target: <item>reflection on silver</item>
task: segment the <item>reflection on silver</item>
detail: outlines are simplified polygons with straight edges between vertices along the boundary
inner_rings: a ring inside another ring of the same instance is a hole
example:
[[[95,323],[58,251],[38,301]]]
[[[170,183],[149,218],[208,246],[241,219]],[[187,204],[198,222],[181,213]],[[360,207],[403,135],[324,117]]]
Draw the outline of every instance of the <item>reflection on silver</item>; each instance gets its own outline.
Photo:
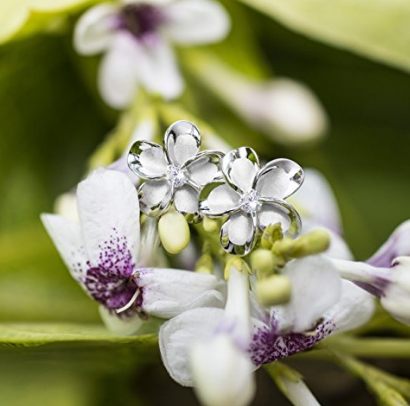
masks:
[[[258,156],[251,148],[243,147],[225,154],[222,163],[222,171],[226,182],[215,182],[204,187],[201,193],[199,206],[201,214],[211,218],[228,217],[221,229],[220,242],[224,250],[231,254],[243,256],[248,254],[252,249],[259,235],[270,224],[280,223],[285,235],[295,237],[299,234],[301,227],[301,219],[296,210],[284,200],[297,191],[303,182],[304,176],[302,168],[293,161],[286,159],[277,159],[268,163],[260,169]],[[238,173],[241,177],[238,180]]]
[[[138,141],[133,144],[128,155],[128,166],[134,173],[147,181],[138,189],[141,211],[152,217],[162,216],[173,204],[177,211],[184,215],[189,222],[199,222],[201,218],[198,206],[199,193],[205,184],[222,179],[221,166],[223,154],[217,151],[207,151],[199,152],[201,141],[199,130],[193,123],[186,121],[178,121],[170,126],[166,132],[164,138],[165,148],[155,143],[147,141]]]

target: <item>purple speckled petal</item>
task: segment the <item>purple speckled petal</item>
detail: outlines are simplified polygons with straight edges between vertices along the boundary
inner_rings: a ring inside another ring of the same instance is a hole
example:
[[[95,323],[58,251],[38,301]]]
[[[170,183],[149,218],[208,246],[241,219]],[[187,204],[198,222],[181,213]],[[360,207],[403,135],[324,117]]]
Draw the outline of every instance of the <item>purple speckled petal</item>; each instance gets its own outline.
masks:
[[[123,259],[129,255],[129,262],[136,263],[138,253],[140,234],[139,209],[137,192],[134,186],[127,176],[117,171],[99,169],[91,174],[87,179],[79,184],[77,193],[78,199],[78,207],[85,247],[91,268],[101,267],[102,261],[107,261],[112,256]],[[120,267],[128,266],[128,264]]]
[[[256,328],[252,337],[252,341],[249,350],[253,363],[257,366],[279,360],[311,348],[332,333],[335,328],[332,322],[327,321],[318,325],[313,332],[309,332],[309,334],[295,333],[280,335],[277,330],[274,319],[270,326],[260,326]]]

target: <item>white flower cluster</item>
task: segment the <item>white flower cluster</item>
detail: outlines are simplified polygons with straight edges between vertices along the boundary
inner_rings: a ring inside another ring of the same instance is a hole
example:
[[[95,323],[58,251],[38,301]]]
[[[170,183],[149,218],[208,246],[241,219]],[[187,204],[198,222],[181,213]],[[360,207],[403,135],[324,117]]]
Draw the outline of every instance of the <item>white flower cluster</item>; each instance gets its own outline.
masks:
[[[164,148],[151,142],[137,141],[131,149],[128,163],[134,171],[148,180],[137,190],[127,175],[113,169],[98,169],[79,185],[77,191],[78,221],[67,220],[57,215],[43,215],[42,219],[72,275],[92,298],[100,303],[101,315],[107,326],[117,334],[134,334],[150,315],[169,320],[160,327],[159,340],[163,363],[174,380],[185,386],[193,386],[204,405],[248,405],[253,398],[255,387],[253,372],[260,366],[310,348],[331,335],[355,328],[367,322],[374,312],[374,295],[392,316],[405,323],[410,324],[410,251],[408,247],[409,227],[408,222],[398,228],[384,246],[367,262],[354,262],[349,249],[342,237],[338,211],[331,190],[321,175],[313,170],[306,171],[304,187],[295,194],[303,179],[302,169],[290,160],[275,160],[260,168],[257,156],[250,148],[241,148],[224,155],[214,151],[199,152],[200,142],[199,130],[191,123],[182,121],[171,126],[165,135]],[[148,218],[140,225],[139,193],[142,212],[155,217],[163,214],[172,206],[195,222],[203,215],[214,217],[224,216],[221,234],[221,244],[227,239],[241,255],[250,251],[270,229],[283,232],[270,249],[260,248],[254,249],[250,260],[228,256],[223,277],[216,264],[209,274],[184,270],[164,268],[165,259],[158,254],[157,220]],[[296,210],[282,200],[290,195],[291,204],[300,209],[304,223],[300,237],[295,240],[285,236],[289,229],[297,230],[302,226]],[[317,237],[324,232],[331,239],[327,251],[318,247]],[[261,285],[272,301],[262,300]],[[245,218],[244,222],[235,225],[234,218]],[[259,269],[269,269],[273,272],[266,276]],[[202,186],[213,181],[209,191]],[[277,256],[284,262],[271,263]],[[244,241],[252,242],[242,251]],[[146,196],[149,184],[153,195]]]

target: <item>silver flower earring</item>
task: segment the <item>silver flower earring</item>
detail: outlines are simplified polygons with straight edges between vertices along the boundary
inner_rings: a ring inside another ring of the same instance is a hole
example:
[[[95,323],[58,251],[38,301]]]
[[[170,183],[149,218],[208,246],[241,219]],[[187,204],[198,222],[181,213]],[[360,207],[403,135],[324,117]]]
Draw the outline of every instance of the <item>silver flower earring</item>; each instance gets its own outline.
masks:
[[[301,167],[293,161],[286,159],[277,159],[269,162],[260,169],[258,156],[251,148],[243,147],[232,151],[225,155],[222,162],[222,170],[225,182],[214,182],[206,186],[201,193],[199,207],[202,214],[211,218],[219,218],[227,215],[228,219],[224,223],[221,230],[220,241],[223,248],[226,252],[237,255],[246,255],[251,251],[259,235],[268,225],[280,223],[285,234],[294,237],[298,235],[301,227],[301,219],[296,210],[284,200],[297,191],[303,182],[304,173]]]
[[[198,204],[200,191],[204,185],[222,179],[221,168],[222,153],[215,151],[206,151],[200,152],[201,138],[199,130],[193,123],[186,121],[178,121],[171,125],[166,132],[164,138],[164,148],[155,143],[147,141],[138,141],[133,144],[128,155],[128,164],[131,170],[147,181],[138,188],[141,211],[151,217],[158,217],[167,212],[172,204],[178,212],[184,215],[189,222],[197,222],[201,220]]]

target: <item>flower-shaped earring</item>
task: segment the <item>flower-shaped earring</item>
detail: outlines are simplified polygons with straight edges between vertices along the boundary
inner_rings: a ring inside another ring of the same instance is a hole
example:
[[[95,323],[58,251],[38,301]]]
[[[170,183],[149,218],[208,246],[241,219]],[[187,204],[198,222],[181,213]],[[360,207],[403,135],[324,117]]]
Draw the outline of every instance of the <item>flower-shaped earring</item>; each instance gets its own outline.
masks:
[[[203,189],[200,198],[200,212],[210,218],[216,218],[229,215],[222,227],[220,237],[221,244],[226,252],[237,255],[245,255],[249,253],[255,244],[258,234],[271,224],[280,223],[285,234],[292,237],[297,235],[301,227],[301,219],[296,210],[284,200],[295,192],[301,186],[304,176],[302,168],[293,161],[286,159],[277,159],[270,162],[260,169],[258,156],[251,148],[243,147],[232,151],[225,155],[222,162],[222,170],[226,183],[214,182]]]
[[[199,152],[201,138],[199,130],[193,123],[186,121],[178,121],[171,125],[166,132],[164,138],[164,148],[155,143],[147,141],[138,141],[133,144],[128,155],[128,164],[131,170],[143,179],[147,180],[139,189],[140,208],[142,212],[152,217],[158,217],[166,213],[173,203],[176,210],[185,216],[189,222],[198,222],[201,218],[198,207],[199,193],[201,189],[205,184],[222,179],[220,167],[223,154],[216,151],[207,151]]]

